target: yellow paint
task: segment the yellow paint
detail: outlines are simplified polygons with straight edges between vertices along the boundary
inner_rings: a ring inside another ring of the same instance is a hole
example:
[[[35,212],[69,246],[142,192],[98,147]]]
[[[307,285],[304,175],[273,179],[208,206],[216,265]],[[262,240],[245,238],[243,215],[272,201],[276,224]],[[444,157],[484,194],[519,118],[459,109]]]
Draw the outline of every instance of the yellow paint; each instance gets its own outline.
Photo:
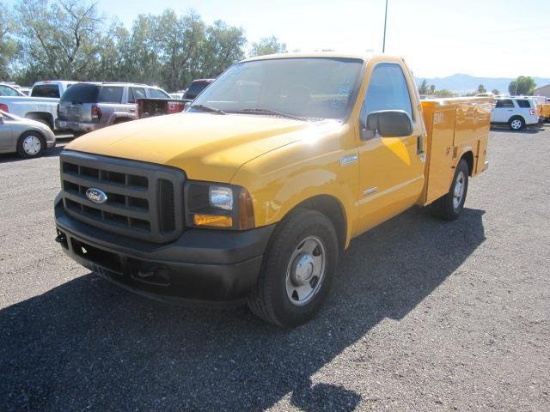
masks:
[[[272,117],[233,114],[185,113],[145,119],[102,129],[74,140],[65,148],[73,150],[170,166],[184,170],[188,179],[242,185],[251,195],[256,227],[277,223],[299,204],[317,196],[332,198],[340,205],[346,219],[346,246],[351,238],[388,219],[415,204],[427,204],[448,191],[454,170],[461,157],[471,151],[474,162],[472,174],[481,173],[485,161],[490,113],[485,99],[450,99],[420,102],[413,78],[402,59],[384,56],[365,59],[365,67],[357,98],[350,115],[345,122],[332,121],[308,122]],[[377,64],[387,62],[402,66],[411,95],[414,121],[411,135],[403,137],[381,137],[361,141],[359,117],[363,99],[373,69]],[[196,224],[230,225],[227,220],[212,220],[212,216],[195,215]],[[280,55],[286,59],[292,55]]]

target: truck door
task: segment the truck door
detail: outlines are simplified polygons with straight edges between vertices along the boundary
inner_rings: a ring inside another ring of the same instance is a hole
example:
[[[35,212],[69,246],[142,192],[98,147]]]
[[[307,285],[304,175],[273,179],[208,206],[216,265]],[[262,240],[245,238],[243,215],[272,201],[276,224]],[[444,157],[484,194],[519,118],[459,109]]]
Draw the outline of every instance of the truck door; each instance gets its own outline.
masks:
[[[423,189],[425,160],[424,145],[424,129],[422,117],[417,104],[412,104],[417,95],[412,82],[408,84],[401,65],[394,63],[380,63],[374,67],[364,98],[360,114],[360,128],[364,127],[368,114],[382,110],[399,110],[407,112],[413,121],[412,134],[404,137],[366,137],[361,133],[359,146],[360,168],[360,187],[358,195],[359,213],[362,230],[366,230],[412,206],[418,199]]]

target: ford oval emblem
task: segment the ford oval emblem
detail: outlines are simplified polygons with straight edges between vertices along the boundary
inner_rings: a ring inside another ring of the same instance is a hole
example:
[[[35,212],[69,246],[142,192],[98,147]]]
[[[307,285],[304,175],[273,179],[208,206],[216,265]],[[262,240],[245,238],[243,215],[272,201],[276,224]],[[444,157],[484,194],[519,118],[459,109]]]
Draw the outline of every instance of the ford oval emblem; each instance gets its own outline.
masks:
[[[106,202],[108,198],[107,194],[104,192],[98,189],[94,188],[90,188],[86,190],[86,195],[89,200],[93,202],[98,204],[102,204]]]

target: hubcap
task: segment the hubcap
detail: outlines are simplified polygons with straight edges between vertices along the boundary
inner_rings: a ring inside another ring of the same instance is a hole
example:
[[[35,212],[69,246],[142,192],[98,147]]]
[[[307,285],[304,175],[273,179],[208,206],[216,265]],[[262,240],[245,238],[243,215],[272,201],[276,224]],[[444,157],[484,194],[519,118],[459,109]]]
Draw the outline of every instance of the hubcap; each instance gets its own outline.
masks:
[[[323,243],[318,237],[310,236],[302,241],[295,250],[290,258],[286,276],[286,288],[287,296],[294,305],[301,306],[305,305],[310,302],[316,296],[320,289],[325,275],[326,253]]]
[[[25,137],[25,138],[23,142],[23,149],[26,154],[30,155],[34,155],[38,154],[41,148],[41,143],[39,138],[33,135],[32,135]]]
[[[513,120],[511,123],[511,125],[512,129],[517,130],[521,129],[522,125],[522,122],[519,120]]]
[[[465,185],[464,187],[465,177],[463,173],[464,172],[460,172],[457,177],[453,193],[453,205],[454,209],[458,209],[460,206],[464,193]]]

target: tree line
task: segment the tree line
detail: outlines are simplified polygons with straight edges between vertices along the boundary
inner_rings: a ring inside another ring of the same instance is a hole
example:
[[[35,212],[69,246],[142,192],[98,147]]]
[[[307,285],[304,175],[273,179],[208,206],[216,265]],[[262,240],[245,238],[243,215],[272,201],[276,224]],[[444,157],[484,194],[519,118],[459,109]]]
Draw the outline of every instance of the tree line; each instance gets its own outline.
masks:
[[[281,43],[273,36],[248,44],[243,28],[231,26],[220,20],[207,25],[196,12],[190,11],[184,15],[178,15],[171,9],[166,9],[159,15],[139,15],[129,30],[117,18],[109,19],[100,16],[94,2],[78,0],[22,0],[10,10],[0,0],[0,80],[11,81],[24,85],[30,85],[39,80],[60,79],[87,81],[125,81],[158,85],[168,91],[174,91],[186,88],[194,78],[214,78],[232,64],[246,57],[281,52],[286,52],[286,45]]]
[[[533,95],[536,84],[534,79],[528,76],[520,76],[511,82],[510,83],[508,89],[510,95],[515,96],[523,95],[525,96],[529,96]],[[429,86],[427,82],[424,78],[418,88],[419,94],[424,95],[431,95],[439,97],[452,97],[456,95],[452,92],[446,89],[440,90],[436,90],[436,86],[432,84]],[[488,93],[484,85],[480,84],[475,92],[467,94],[472,96],[484,93]],[[495,89],[490,92],[495,95],[499,95],[500,91]]]

